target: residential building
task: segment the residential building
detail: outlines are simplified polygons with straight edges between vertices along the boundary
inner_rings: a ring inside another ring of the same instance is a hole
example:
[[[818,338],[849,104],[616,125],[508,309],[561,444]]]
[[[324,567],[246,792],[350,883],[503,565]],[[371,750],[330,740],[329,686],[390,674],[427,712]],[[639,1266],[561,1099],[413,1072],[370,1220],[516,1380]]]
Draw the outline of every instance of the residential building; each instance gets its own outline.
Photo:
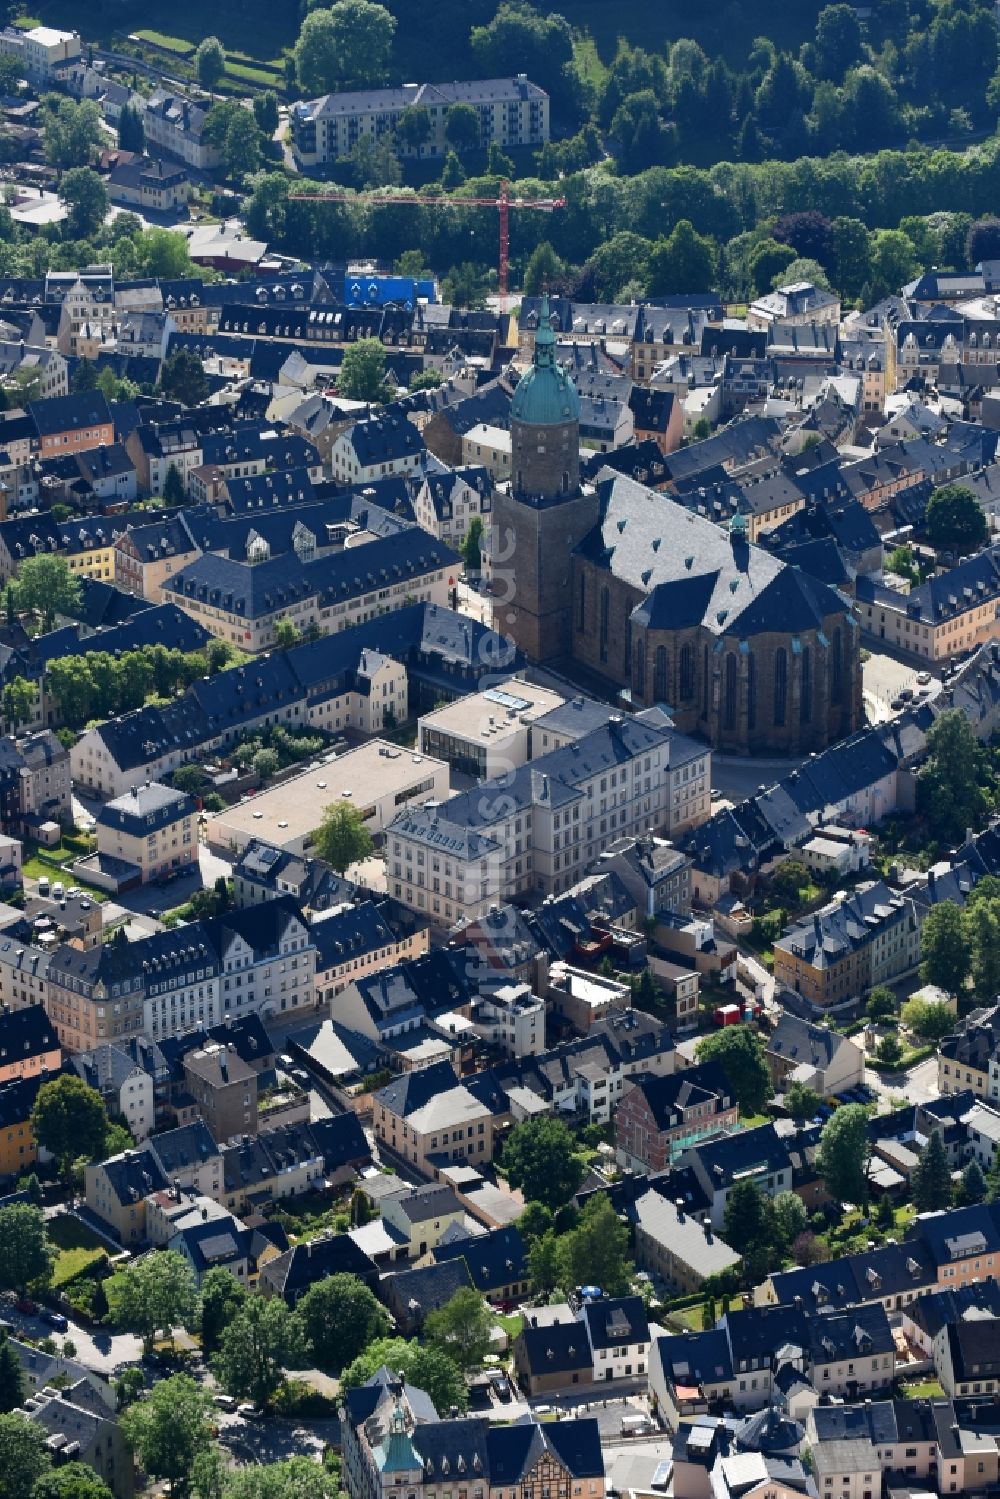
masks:
[[[938,1044],[938,1088],[944,1096],[969,1089],[978,1099],[1000,1099],[1000,1006],[976,1009],[959,1021],[954,1031]]]
[[[134,1492],[134,1467],[131,1450],[114,1414],[95,1391],[88,1378],[82,1378],[66,1389],[45,1388],[25,1400],[19,1412],[45,1433],[45,1443],[49,1450],[69,1456],[93,1469],[98,1478],[109,1488],[115,1499],[131,1499]]]
[[[113,869],[120,890],[125,879],[145,884],[168,875],[184,875],[198,862],[197,807],[194,797],[156,782],[131,787],[130,792],[103,805],[97,813],[97,858],[104,867]]]
[[[490,524],[493,485],[491,475],[484,466],[470,466],[429,474],[424,477],[413,503],[415,519],[422,528],[456,549],[460,547],[474,518],[479,518],[487,530]]]
[[[423,440],[415,426],[406,417],[389,410],[381,414],[356,423],[340,434],[331,445],[330,464],[333,479],[345,485],[359,486],[392,476],[415,475],[420,471],[426,451]]]
[[[55,1029],[42,1005],[37,1003],[0,1014],[0,1084],[57,1072],[62,1065],[62,1049]]]
[[[31,1114],[40,1087],[46,1079],[45,1073],[0,1083],[0,1178],[18,1178],[37,1161],[38,1148],[31,1124]]]
[[[439,1063],[403,1074],[374,1095],[373,1127],[377,1140],[424,1175],[437,1180],[437,1167],[441,1162],[486,1163],[492,1160],[496,1129],[509,1116],[506,1097],[486,1074],[474,1075],[460,1081],[448,1061]]]
[[[109,1113],[124,1120],[134,1139],[141,1143],[152,1131],[156,1122],[154,1077],[125,1046],[105,1043],[88,1052],[72,1053],[68,1059],[69,1066],[91,1087],[101,1094]]]
[[[781,1091],[795,1080],[825,1096],[847,1092],[859,1086],[864,1081],[865,1059],[863,1050],[852,1040],[824,1026],[814,1025],[785,1010],[765,1041],[765,1053],[773,1083]]]
[[[919,963],[919,923],[911,902],[879,881],[858,888],[790,928],[774,945],[774,970],[776,981],[801,994],[823,1009],[869,989],[874,985],[904,975]]]
[[[258,1083],[256,1071],[242,1059],[232,1043],[225,1045],[215,1041],[184,1056],[183,1065],[186,1085],[214,1139],[226,1142],[240,1136],[256,1134],[258,1127]]]
[[[191,182],[185,167],[159,160],[139,159],[116,165],[108,176],[108,192],[112,201],[126,206],[161,214],[186,206],[191,193]]]
[[[293,551],[256,563],[210,554],[202,555],[160,583],[162,594],[203,624],[213,634],[253,653],[273,648],[277,623],[290,619],[301,632],[312,626],[329,634],[423,600],[446,607],[449,596],[449,579],[454,579],[458,560],[450,548],[414,527],[364,541],[363,545],[304,561]]]
[[[672,1075],[634,1078],[624,1091],[615,1116],[617,1159],[622,1166],[635,1171],[664,1171],[681,1152],[699,1139],[733,1129],[738,1125],[739,1109],[727,1077],[719,1064],[707,1063]]]
[[[664,1281],[671,1293],[679,1296],[696,1294],[706,1278],[739,1268],[741,1256],[715,1233],[709,1221],[702,1223],[696,1216],[659,1191],[651,1189],[637,1199],[634,1209],[635,1221],[635,1254],[637,1267]]]
[[[8,26],[0,36],[0,52],[17,57],[23,62],[26,78],[36,87],[49,87],[58,80],[62,70],[81,57],[80,33],[39,25],[23,31]]]
[[[475,80],[449,83],[406,84],[401,87],[332,94],[314,100],[298,102],[291,107],[291,123],[295,153],[304,167],[326,163],[348,154],[362,136],[377,140],[392,132],[406,109],[421,105],[427,110],[431,128],[430,136],[417,147],[407,148],[422,157],[443,156],[449,147],[445,128],[449,110],[455,104],[468,104],[476,110],[480,124],[480,146],[485,149],[494,142],[505,149],[512,146],[541,146],[549,137],[549,97],[523,74],[512,78]]]
[[[776,1132],[772,1123],[693,1143],[678,1158],[679,1168],[690,1168],[701,1191],[706,1194],[710,1205],[708,1217],[714,1231],[722,1229],[729,1192],[737,1181],[753,1180],[764,1194],[770,1197],[792,1188],[792,1164],[787,1143]]]
[[[931,661],[948,661],[997,636],[997,604],[1000,599],[1000,545],[988,547],[904,594],[866,578],[857,579],[855,610],[865,635]]]
[[[781,287],[754,300],[747,310],[746,327],[752,331],[768,331],[777,323],[798,327],[814,324],[836,328],[840,321],[840,299],[836,295],[819,289],[807,282],[799,282]]]
[[[563,704],[564,700],[558,692],[520,679],[510,679],[500,686],[464,696],[424,714],[419,720],[417,744],[420,752],[446,760],[453,769],[482,778],[492,778],[525,764],[541,748],[532,746],[532,726],[536,721]]]
[[[152,1193],[166,1190],[170,1184],[151,1149],[147,1145],[139,1150],[130,1150],[101,1162],[88,1164],[85,1171],[85,1196],[88,1208],[106,1225],[124,1247],[143,1244],[147,1239],[146,1220],[147,1199]]]
[[[302,1243],[297,1243],[263,1267],[259,1280],[259,1291],[266,1296],[281,1296],[291,1309],[314,1284],[334,1274],[352,1274],[372,1288],[379,1277],[376,1266],[346,1234],[337,1234]]]
[[[210,170],[222,164],[222,151],[205,139],[203,131],[208,110],[179,94],[161,88],[156,90],[146,99],[143,120],[147,153],[156,154],[154,148],[181,160],[200,171]]]
[[[75,454],[98,448],[103,444],[110,446],[115,442],[113,417],[103,393],[95,391],[30,402],[26,408],[36,428],[40,458],[58,457],[67,452]]]

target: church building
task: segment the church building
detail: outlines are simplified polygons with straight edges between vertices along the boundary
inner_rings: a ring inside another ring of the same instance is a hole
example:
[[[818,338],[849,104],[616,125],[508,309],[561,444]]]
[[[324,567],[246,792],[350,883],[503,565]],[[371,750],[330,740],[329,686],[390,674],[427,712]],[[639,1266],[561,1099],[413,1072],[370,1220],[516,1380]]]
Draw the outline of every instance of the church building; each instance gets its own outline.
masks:
[[[532,364],[514,391],[511,413],[511,478],[495,495],[492,544],[494,624],[536,662],[574,661],[625,694],[636,708],[664,704],[681,732],[697,734],[722,751],[795,754],[819,750],[853,732],[863,722],[859,631],[847,597],[748,542],[744,517],[735,516],[727,531],[668,497],[610,469],[601,470],[594,484],[581,486],[579,468],[579,400],[574,384],[556,360],[556,340],[543,304]]]

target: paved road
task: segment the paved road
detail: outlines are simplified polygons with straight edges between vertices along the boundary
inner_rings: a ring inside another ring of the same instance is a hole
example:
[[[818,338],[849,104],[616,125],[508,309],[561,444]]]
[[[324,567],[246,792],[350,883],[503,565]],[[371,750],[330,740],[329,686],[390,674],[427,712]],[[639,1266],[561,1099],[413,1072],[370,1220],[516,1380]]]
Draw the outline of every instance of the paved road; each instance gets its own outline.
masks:
[[[761,786],[769,788],[803,763],[806,756],[774,759],[742,756],[724,755],[713,753],[711,765],[712,786],[726,798],[737,803],[756,794]]]

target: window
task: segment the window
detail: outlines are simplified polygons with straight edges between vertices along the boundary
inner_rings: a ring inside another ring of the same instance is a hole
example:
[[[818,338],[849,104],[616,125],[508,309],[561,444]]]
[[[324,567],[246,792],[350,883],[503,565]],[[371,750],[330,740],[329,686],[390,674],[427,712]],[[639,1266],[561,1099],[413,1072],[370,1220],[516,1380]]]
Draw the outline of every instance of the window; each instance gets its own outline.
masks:
[[[578,603],[578,630],[581,631],[585,628],[586,604],[586,579],[582,572],[579,580]]]
[[[802,651],[800,712],[801,724],[811,723],[812,705],[811,649],[807,647]]]
[[[754,653],[750,652],[747,659],[747,726],[749,730],[754,730],[756,722],[756,670]]]
[[[774,673],[774,702],[773,721],[775,726],[781,726],[785,724],[787,696],[787,651],[782,647],[775,652]]]
[[[654,697],[656,701],[666,701],[668,695],[667,688],[667,654],[665,646],[658,646],[655,653],[654,678]]]
[[[737,657],[731,652],[726,655],[724,690],[723,715],[723,728],[731,730],[736,726],[738,681]]]
[[[843,645],[841,628],[837,627],[833,633],[831,661],[831,703],[841,703],[843,695]]]
[[[637,697],[644,698],[645,694],[645,638],[643,637],[637,643],[635,653],[634,690]]]
[[[610,596],[608,587],[601,588],[600,601],[599,646],[600,659],[602,663],[606,663],[608,659],[610,612]]]
[[[695,674],[694,649],[690,644],[686,644],[681,648],[680,657],[680,679],[679,690],[681,699],[687,701],[694,697],[695,691]]]

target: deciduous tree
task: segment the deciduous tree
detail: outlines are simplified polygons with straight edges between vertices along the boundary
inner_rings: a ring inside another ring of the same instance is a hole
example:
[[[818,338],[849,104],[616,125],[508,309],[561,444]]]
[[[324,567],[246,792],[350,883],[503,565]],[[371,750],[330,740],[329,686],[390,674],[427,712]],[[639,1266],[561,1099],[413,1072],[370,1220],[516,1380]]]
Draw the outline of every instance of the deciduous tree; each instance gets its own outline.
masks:
[[[298,1303],[296,1311],[309,1354],[318,1367],[329,1373],[338,1374],[372,1342],[389,1334],[390,1326],[388,1316],[368,1287],[353,1274],[334,1274],[311,1286]]]
[[[194,62],[199,81],[203,87],[210,90],[214,88],[223,75],[226,65],[226,55],[224,47],[218,37],[211,35],[202,40],[195,51]]]
[[[350,344],[345,349],[337,380],[338,392],[347,399],[370,402],[379,402],[386,398],[385,370],[386,354],[382,340],[375,338],[364,338]]]
[[[817,1154],[817,1168],[832,1196],[839,1201],[863,1204],[868,1199],[867,1168],[870,1152],[867,1110],[861,1105],[852,1104],[839,1107],[823,1127]]]
[[[208,1357],[219,1349],[225,1328],[242,1308],[247,1298],[246,1288],[225,1268],[217,1266],[211,1268],[203,1275],[201,1285],[201,1333],[203,1353]]]
[[[339,873],[344,874],[349,866],[370,856],[373,845],[361,811],[346,801],[339,801],[325,808],[320,826],[314,834],[313,840],[317,855]]]
[[[473,1287],[462,1287],[445,1306],[426,1317],[424,1331],[425,1337],[450,1357],[466,1374],[481,1367],[485,1356],[489,1351],[493,1320],[486,1307],[482,1294]]]
[[[581,1183],[584,1172],[583,1163],[574,1152],[575,1141],[565,1123],[551,1115],[541,1115],[516,1125],[511,1131],[504,1146],[503,1164],[511,1184],[522,1191],[526,1199],[541,1203],[553,1209],[569,1201]]]
[[[178,1374],[154,1384],[147,1399],[134,1403],[121,1415],[120,1424],[125,1437],[146,1473],[152,1477],[166,1482],[171,1494],[185,1492],[197,1455],[208,1450],[212,1440],[208,1416],[211,1406],[211,1395],[186,1374]]]
[[[761,1039],[744,1024],[725,1028],[699,1042],[696,1050],[700,1061],[717,1061],[724,1069],[741,1110],[745,1114],[756,1114],[761,1112],[773,1091]]]
[[[31,1116],[32,1132],[37,1142],[58,1159],[61,1171],[66,1174],[72,1161],[82,1156],[90,1158],[96,1155],[104,1143],[108,1125],[107,1111],[99,1093],[74,1074],[62,1074],[51,1081],[42,1084],[36,1097]]]
[[[238,1398],[250,1399],[259,1409],[268,1409],[284,1377],[284,1370],[300,1363],[304,1349],[300,1325],[282,1299],[256,1296],[249,1298],[223,1331],[219,1350],[212,1362],[213,1371],[225,1391]]]
[[[15,587],[16,607],[21,612],[32,610],[41,615],[46,631],[51,628],[57,613],[73,616],[79,613],[81,596],[80,584],[65,558],[50,553],[26,558],[20,565]]]
[[[196,1325],[198,1309],[197,1287],[191,1267],[185,1258],[175,1251],[164,1250],[143,1257],[115,1273],[105,1284],[111,1319],[122,1327],[141,1336],[146,1350],[151,1351],[157,1332],[170,1338],[176,1326],[192,1327]]]
[[[329,8],[311,11],[304,19],[294,50],[295,67],[299,83],[307,95],[363,88],[380,83],[386,74],[396,21],[386,8],[369,0],[339,0]]]

